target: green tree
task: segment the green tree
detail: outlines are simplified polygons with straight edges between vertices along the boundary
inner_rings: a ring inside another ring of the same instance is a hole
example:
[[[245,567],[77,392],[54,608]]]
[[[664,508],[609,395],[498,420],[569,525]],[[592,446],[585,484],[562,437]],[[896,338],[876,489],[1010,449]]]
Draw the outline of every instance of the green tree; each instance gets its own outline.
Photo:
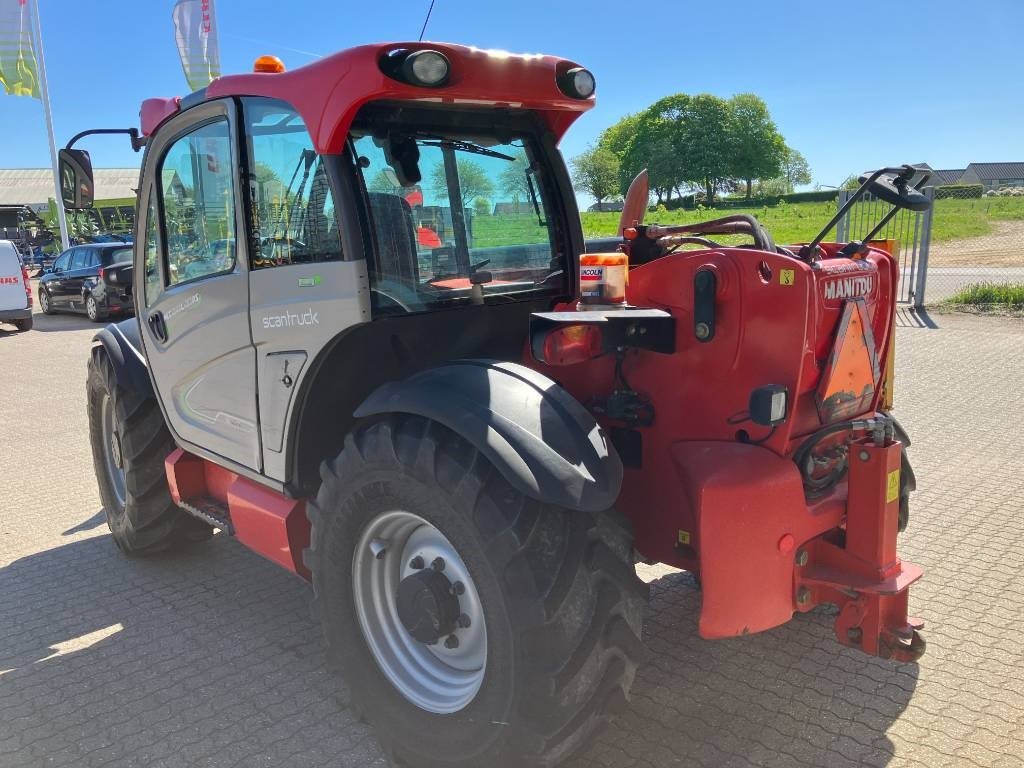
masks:
[[[731,145],[727,154],[732,176],[745,181],[747,199],[751,197],[753,180],[758,179],[769,179],[781,175],[788,148],[772,120],[765,102],[754,94],[747,93],[734,96],[728,103],[729,113],[727,123]]]
[[[686,152],[687,114],[692,98],[685,94],[675,94],[658,100],[639,115],[634,132],[627,145],[626,158],[631,167],[629,177],[625,182],[627,186],[635,174],[644,168],[648,169],[650,185],[655,194],[658,204],[671,199],[673,190],[680,195],[689,182]]]
[[[731,126],[731,110],[728,102],[712,94],[700,94],[689,99],[680,116],[682,124],[679,133],[676,160],[680,165],[685,180],[703,187],[708,204],[713,205],[715,192],[723,187],[727,179],[735,175],[732,159],[733,144]]]
[[[782,175],[788,183],[790,188],[789,191],[792,192],[796,186],[810,184],[812,180],[811,172],[806,158],[798,151],[787,147],[787,153],[782,168]]]
[[[511,198],[516,207],[517,213],[520,201],[528,199],[529,189],[526,172],[530,166],[529,161],[524,150],[520,149],[513,154],[514,160],[509,162],[503,169],[499,177],[498,182],[502,191]]]
[[[644,166],[636,167],[626,157],[626,152],[630,141],[634,136],[640,117],[637,113],[622,117],[619,121],[605,129],[598,138],[597,146],[610,151],[618,157],[620,162],[619,179],[619,194],[625,194],[629,184]]]
[[[618,157],[609,149],[598,146],[593,146],[572,160],[574,182],[577,188],[592,195],[599,206],[603,200],[613,196],[617,193],[619,186],[619,172],[620,162]]]
[[[391,169],[381,169],[374,174],[367,183],[368,191],[393,194],[401,188],[396,175]]]
[[[483,167],[478,163],[468,158],[458,157],[456,164],[460,183],[461,197],[461,206],[465,208],[470,207],[473,201],[478,197],[486,197],[494,191],[494,184]],[[444,163],[437,163],[431,173],[431,183],[434,193],[443,199],[447,196],[447,178]]]

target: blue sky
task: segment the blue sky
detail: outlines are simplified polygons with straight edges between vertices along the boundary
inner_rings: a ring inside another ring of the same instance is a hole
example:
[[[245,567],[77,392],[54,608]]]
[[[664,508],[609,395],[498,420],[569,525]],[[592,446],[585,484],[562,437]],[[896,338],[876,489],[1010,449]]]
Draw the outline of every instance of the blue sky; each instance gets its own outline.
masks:
[[[426,38],[522,52],[545,52],[576,59],[596,72],[599,105],[578,121],[561,146],[568,158],[580,152],[609,124],[667,94],[708,92],[725,97],[750,91],[764,98],[788,143],[807,156],[816,184],[838,184],[852,172],[887,164],[924,161],[941,168],[962,167],[972,161],[1024,161],[1024,0],[854,0],[850,3],[797,0],[610,2],[603,0],[437,0]],[[46,59],[58,144],[83,128],[136,126],[139,103],[148,96],[181,94],[187,91],[173,42],[172,0],[40,0]],[[429,1],[355,2],[339,0],[217,0],[223,72],[247,71],[257,54],[276,53],[292,68],[339,49],[371,41],[416,39]],[[0,96],[0,167],[42,167],[50,163],[39,101]],[[124,138],[98,138],[87,145],[98,167],[138,165]]]

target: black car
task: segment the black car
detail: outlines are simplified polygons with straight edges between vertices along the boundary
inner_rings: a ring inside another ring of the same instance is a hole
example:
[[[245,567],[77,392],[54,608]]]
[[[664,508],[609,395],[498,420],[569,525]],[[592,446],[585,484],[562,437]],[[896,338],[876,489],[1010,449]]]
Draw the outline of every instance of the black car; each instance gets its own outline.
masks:
[[[121,242],[115,243],[91,243],[73,246],[59,255],[50,268],[40,277],[38,294],[40,309],[48,315],[59,311],[70,311],[83,312],[92,320],[98,322],[112,315],[124,316],[133,312],[130,285],[120,288],[104,284],[103,273],[114,266],[132,262],[132,245]]]

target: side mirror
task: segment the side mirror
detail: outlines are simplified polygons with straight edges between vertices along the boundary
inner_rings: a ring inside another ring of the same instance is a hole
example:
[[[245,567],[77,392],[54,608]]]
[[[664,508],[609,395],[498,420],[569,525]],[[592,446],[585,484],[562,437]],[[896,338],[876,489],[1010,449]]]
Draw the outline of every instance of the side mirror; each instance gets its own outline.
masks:
[[[60,149],[58,157],[58,161],[62,202],[66,209],[76,210],[92,208],[94,199],[94,185],[93,172],[89,153],[83,150],[69,149]]]

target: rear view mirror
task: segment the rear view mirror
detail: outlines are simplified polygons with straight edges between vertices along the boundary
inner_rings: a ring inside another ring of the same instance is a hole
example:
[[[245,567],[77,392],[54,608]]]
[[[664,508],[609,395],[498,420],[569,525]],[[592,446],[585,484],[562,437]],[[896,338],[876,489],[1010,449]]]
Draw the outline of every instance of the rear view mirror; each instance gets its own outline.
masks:
[[[60,149],[58,160],[61,195],[63,204],[65,209],[77,210],[92,208],[94,197],[94,187],[93,172],[89,153],[83,150],[69,149]]]

